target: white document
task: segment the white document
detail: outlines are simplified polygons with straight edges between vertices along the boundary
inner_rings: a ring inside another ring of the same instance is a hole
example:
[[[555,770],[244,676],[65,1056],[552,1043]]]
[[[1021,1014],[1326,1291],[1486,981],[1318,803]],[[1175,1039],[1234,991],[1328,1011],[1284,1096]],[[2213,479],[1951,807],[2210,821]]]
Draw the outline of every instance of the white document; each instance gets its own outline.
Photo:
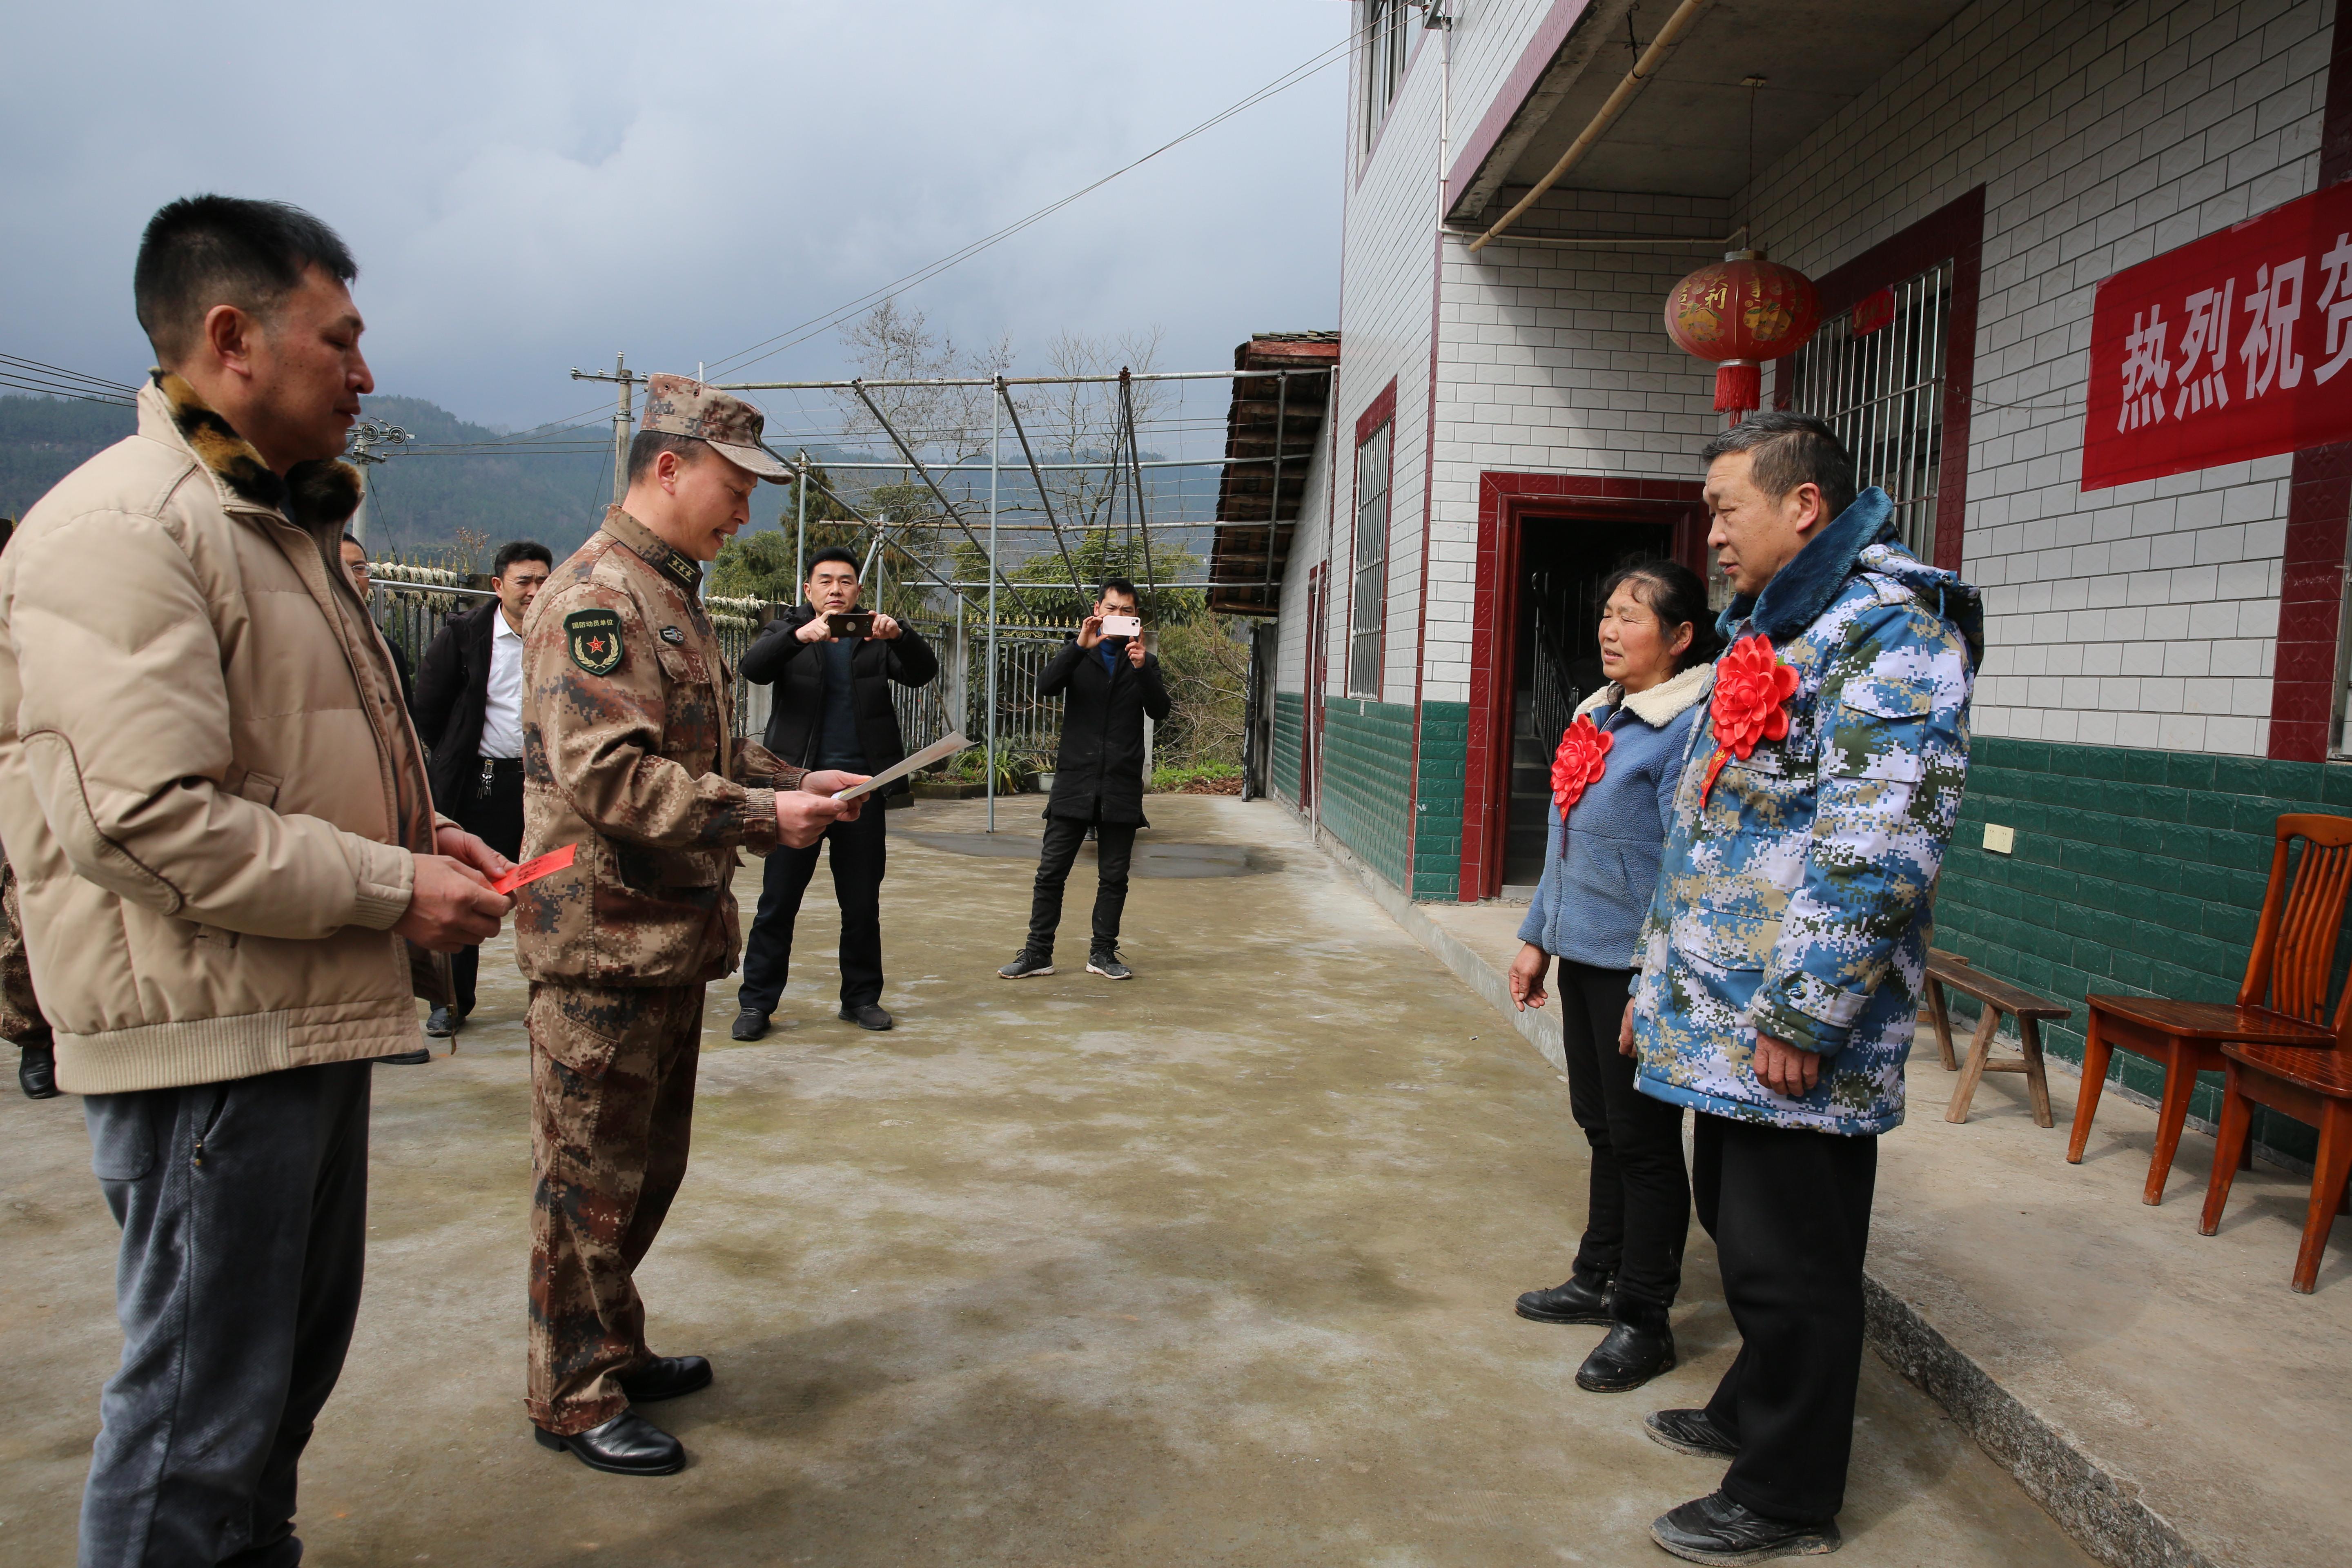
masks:
[[[955,731],[872,777],[866,782],[838,792],[830,798],[839,801],[855,799],[958,752],[972,744],[961,731]]]

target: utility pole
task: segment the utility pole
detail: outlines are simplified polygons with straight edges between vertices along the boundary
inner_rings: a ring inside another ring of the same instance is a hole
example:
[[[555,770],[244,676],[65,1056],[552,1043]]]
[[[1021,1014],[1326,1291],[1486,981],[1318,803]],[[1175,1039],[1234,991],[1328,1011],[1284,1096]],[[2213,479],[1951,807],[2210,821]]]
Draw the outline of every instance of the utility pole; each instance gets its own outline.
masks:
[[[796,455],[797,480],[795,486],[796,511],[796,535],[795,584],[804,584],[807,579],[805,566],[809,464],[805,449],[800,449]]]
[[[572,380],[617,383],[616,412],[614,418],[613,505],[620,505],[626,494],[626,466],[633,423],[633,386],[646,377],[626,369],[624,353],[616,353],[615,369],[614,373],[571,371]]]
[[[359,506],[348,524],[349,531],[364,546],[367,541],[369,476],[372,468],[388,460],[375,450],[380,447],[398,447],[415,438],[404,428],[363,417],[352,428],[347,459],[358,468],[362,479],[362,494]]]

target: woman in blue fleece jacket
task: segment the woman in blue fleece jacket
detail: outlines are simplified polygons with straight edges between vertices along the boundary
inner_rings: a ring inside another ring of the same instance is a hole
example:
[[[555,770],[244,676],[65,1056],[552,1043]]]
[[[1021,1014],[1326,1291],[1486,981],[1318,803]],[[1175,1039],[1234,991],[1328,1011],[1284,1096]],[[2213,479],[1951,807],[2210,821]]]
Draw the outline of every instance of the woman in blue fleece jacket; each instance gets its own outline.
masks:
[[[1609,1324],[1611,1331],[1577,1373],[1580,1387],[1608,1393],[1633,1388],[1676,1363],[1667,1313],[1676,1292],[1691,1199],[1681,1144],[1682,1109],[1637,1092],[1633,1058],[1619,1044],[1640,923],[1651,902],[1691,730],[1708,683],[1716,639],[1701,579],[1678,563],[1647,562],[1622,569],[1606,583],[1599,648],[1609,684],[1580,705],[1553,767],[1555,791],[1544,872],[1519,934],[1524,945],[1508,975],[1514,999],[1522,1008],[1545,1005],[1545,973],[1557,957],[1571,1113],[1591,1144],[1590,1214],[1569,1281],[1518,1297],[1520,1316],[1541,1322]]]

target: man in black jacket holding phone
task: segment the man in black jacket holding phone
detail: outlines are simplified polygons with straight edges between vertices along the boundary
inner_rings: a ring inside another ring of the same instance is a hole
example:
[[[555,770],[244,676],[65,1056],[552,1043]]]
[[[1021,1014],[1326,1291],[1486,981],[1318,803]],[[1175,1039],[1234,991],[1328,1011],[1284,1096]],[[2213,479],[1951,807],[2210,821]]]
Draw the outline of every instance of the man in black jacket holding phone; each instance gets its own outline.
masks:
[[[431,749],[427,769],[435,806],[511,860],[520,858],[523,826],[522,785],[521,659],[526,616],[552,567],[551,551],[528,540],[506,542],[493,559],[494,600],[447,621],[424,655],[409,702],[419,737]],[[454,1036],[476,1005],[478,947],[465,947],[451,955],[457,1005],[434,1009],[425,1028],[427,1037]]]
[[[741,658],[745,679],[775,688],[765,743],[780,759],[812,769],[836,769],[871,775],[902,761],[906,753],[888,683],[919,688],[938,677],[939,659],[919,634],[884,613],[857,611],[860,564],[850,550],[820,549],[810,561],[803,601],[771,622]],[[761,1038],[786,984],[797,914],[822,845],[827,843],[841,921],[841,1018],[871,1030],[889,1030],[895,1020],[879,1004],[884,985],[878,896],[887,859],[885,800],[875,800],[854,820],[835,820],[818,842],[800,850],[780,846],[766,858],[761,895],[746,943],[733,1039]],[[903,778],[886,787],[885,796],[908,791]]]
[[[1093,910],[1088,972],[1114,980],[1131,978],[1131,971],[1118,955],[1118,942],[1136,832],[1147,824],[1142,809],[1146,752],[1143,719],[1164,722],[1171,710],[1157,658],[1144,647],[1135,585],[1126,578],[1106,578],[1092,613],[1039,678],[1039,697],[1066,693],[1063,728],[1026,942],[1020,954],[997,973],[1005,979],[1049,975],[1066,876],[1090,827],[1097,837],[1098,891]]]

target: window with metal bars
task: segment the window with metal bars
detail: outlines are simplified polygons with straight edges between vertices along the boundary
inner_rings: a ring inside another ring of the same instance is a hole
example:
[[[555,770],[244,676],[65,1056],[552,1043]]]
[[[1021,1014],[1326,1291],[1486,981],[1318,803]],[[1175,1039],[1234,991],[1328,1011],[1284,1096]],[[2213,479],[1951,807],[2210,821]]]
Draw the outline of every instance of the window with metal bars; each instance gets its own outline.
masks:
[[[1794,385],[1787,406],[1824,418],[1844,443],[1855,460],[1857,489],[1876,484],[1891,496],[1905,545],[1924,562],[1934,560],[1937,496],[1943,450],[1946,361],[1954,268],[1949,260],[1865,298],[1843,314],[1825,323],[1789,363]]]
[[[1369,153],[1402,82],[1409,51],[1406,0],[1365,0],[1363,35],[1365,44],[1363,79],[1363,148]]]
[[[1390,514],[1389,499],[1393,420],[1384,423],[1359,447],[1353,578],[1351,591],[1347,694],[1378,700],[1381,694],[1381,666],[1385,608],[1385,571]]]

